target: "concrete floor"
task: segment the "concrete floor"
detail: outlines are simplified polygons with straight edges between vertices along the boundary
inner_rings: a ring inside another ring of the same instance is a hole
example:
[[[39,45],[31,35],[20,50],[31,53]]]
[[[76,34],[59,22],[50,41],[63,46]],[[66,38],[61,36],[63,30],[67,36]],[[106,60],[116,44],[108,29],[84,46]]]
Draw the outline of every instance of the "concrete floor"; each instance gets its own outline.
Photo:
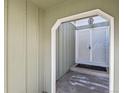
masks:
[[[109,93],[109,78],[102,77],[98,76],[94,76],[86,74],[79,73],[77,72],[70,71],[67,73],[61,78],[57,81],[57,87],[56,89],[57,93]]]

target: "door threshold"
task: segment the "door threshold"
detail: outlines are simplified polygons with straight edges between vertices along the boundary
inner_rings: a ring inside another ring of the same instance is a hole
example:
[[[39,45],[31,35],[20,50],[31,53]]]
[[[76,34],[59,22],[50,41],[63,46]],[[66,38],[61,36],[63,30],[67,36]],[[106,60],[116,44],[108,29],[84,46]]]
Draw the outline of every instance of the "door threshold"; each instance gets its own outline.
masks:
[[[76,72],[86,74],[97,76],[108,77],[109,79],[109,73],[107,71],[103,71],[91,69],[84,67],[80,67],[76,66],[79,64],[76,64],[70,68],[70,70]]]

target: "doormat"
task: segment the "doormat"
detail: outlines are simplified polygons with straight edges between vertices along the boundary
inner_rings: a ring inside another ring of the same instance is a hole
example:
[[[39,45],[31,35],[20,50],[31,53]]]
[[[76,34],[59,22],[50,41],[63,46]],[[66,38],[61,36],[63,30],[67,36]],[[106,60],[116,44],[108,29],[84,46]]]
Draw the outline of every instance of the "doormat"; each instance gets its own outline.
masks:
[[[103,71],[107,72],[107,71],[106,67],[95,66],[83,64],[77,64],[76,67],[83,68],[91,69],[94,70]]]

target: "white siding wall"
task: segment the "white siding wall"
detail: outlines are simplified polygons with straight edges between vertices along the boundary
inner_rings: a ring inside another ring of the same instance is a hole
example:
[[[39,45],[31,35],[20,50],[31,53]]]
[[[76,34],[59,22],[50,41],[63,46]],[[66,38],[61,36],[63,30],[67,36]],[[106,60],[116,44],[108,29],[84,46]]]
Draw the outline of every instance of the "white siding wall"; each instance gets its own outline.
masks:
[[[63,23],[63,25],[62,23],[58,29],[57,34],[57,43],[58,41],[57,46],[57,67],[56,65],[57,71],[56,69],[57,73],[57,79],[58,79],[64,75],[75,62],[75,26],[73,24],[69,23]]]

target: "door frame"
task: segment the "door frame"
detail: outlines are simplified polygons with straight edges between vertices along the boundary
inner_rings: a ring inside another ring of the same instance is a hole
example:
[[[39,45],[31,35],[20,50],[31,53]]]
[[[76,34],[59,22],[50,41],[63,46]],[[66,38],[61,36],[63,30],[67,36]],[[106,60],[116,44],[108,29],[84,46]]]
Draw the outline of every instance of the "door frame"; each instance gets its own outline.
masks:
[[[56,31],[58,27],[59,27],[61,23],[75,20],[88,17],[97,15],[101,16],[106,19],[110,21],[110,33],[109,31],[110,39],[109,54],[109,70],[110,74],[109,75],[110,78],[109,81],[110,79],[109,84],[109,93],[114,93],[114,17],[113,17],[110,15],[106,13],[99,9],[94,9],[96,10],[93,10],[86,12],[81,13],[67,17],[62,18],[58,19],[57,20],[56,22],[51,29],[51,93],[56,93]]]

